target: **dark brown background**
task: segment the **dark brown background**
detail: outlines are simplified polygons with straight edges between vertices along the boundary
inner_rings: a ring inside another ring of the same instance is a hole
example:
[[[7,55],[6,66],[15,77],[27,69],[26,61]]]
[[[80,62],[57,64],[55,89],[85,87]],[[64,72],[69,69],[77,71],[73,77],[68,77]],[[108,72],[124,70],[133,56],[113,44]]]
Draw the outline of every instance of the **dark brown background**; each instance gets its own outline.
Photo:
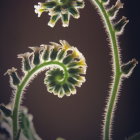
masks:
[[[71,44],[77,47],[85,56],[87,61],[88,67],[86,79],[88,80],[78,89],[78,93],[74,96],[68,97],[61,99],[47,92],[46,88],[43,83],[44,73],[43,73],[34,80],[28,89],[24,97],[23,102],[24,105],[28,106],[29,110],[34,116],[34,121],[38,134],[45,140],[55,140],[56,137],[60,136],[65,138],[68,140],[97,140],[101,139],[101,128],[105,103],[105,100],[108,94],[108,89],[112,74],[111,71],[110,60],[111,62],[110,50],[108,46],[107,37],[98,14],[94,6],[93,8],[88,0],[84,9],[80,13],[82,17],[78,20],[71,19],[69,28],[62,28],[60,22],[53,29],[45,25],[49,21],[49,16],[45,13],[39,19],[34,12],[33,4],[37,4],[38,0],[1,0],[0,9],[0,102],[7,103],[9,102],[11,95],[11,89],[9,86],[8,77],[4,77],[3,75],[5,71],[13,66],[20,69],[22,63],[17,58],[17,54],[29,51],[28,46],[38,45],[52,41],[58,42],[61,39],[65,39]],[[121,92],[121,94],[115,115],[113,130],[113,140],[124,140],[124,138],[136,132],[140,131],[140,92],[140,88],[139,84],[140,80],[140,68],[138,65],[132,76],[128,80],[124,81]],[[140,44],[139,43],[139,29],[138,27],[140,24],[138,12],[139,10],[138,3],[134,3],[130,0],[123,0],[125,3],[125,8],[119,13],[119,19],[123,15],[127,16],[130,20],[130,22],[126,28],[124,35],[119,38],[122,51],[122,59],[124,63],[134,57],[139,60],[140,56],[139,51]]]

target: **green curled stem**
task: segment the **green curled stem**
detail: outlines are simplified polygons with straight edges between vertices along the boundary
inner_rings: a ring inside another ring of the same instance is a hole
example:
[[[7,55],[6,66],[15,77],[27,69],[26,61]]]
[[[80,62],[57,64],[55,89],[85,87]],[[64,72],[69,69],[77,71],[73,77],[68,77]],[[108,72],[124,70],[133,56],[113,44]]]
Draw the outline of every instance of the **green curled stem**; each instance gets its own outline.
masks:
[[[41,64],[40,64],[35,67],[30,71],[25,76],[20,84],[20,85],[17,86],[17,90],[15,96],[16,94],[14,105],[12,118],[13,122],[13,140],[17,140],[16,139],[18,132],[18,124],[19,108],[21,100],[22,95],[24,90],[26,87],[27,84],[28,86],[28,83],[35,73],[40,70],[51,65],[56,65],[62,67],[65,74],[63,75],[65,75],[64,80],[65,82],[65,78],[66,80],[68,76],[68,72],[65,65],[62,63],[55,61],[51,61],[49,62],[45,62]]]
[[[23,95],[24,92],[26,88],[37,74],[46,69],[49,68],[45,75],[44,84],[46,85],[48,92],[49,92],[61,98],[65,96],[68,96],[76,94],[76,87],[81,87],[81,85],[85,82],[85,78],[84,75],[86,74],[86,70],[87,66],[85,58],[81,52],[75,47],[71,46],[68,42],[64,40],[59,40],[60,44],[54,42],[50,42],[50,45],[44,44],[40,45],[40,47],[28,47],[33,51],[31,52],[27,52],[22,54],[18,54],[18,58],[22,59],[22,66],[21,70],[23,71],[23,76],[20,78],[17,72],[17,69],[13,67],[12,68],[7,70],[5,74],[9,75],[11,88],[12,87],[14,89],[14,93],[15,95],[12,101],[13,106],[12,110],[13,134],[13,140],[17,140],[20,132],[22,133],[21,129],[23,129],[20,125],[19,120],[20,122],[19,114],[20,110],[20,106]]]

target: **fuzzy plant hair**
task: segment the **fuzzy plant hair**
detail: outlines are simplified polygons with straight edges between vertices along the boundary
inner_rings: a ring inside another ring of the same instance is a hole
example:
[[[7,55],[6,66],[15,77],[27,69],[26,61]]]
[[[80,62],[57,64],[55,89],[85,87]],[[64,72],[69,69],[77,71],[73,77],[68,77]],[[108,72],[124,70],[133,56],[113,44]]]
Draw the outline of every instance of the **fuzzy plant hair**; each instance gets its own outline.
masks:
[[[38,73],[42,72],[44,70],[48,70],[45,75],[44,83],[47,87],[48,92],[52,93],[60,98],[64,96],[68,96],[76,94],[76,87],[81,87],[82,83],[86,82],[85,81],[85,77],[87,65],[86,64],[85,59],[81,52],[75,47],[72,46],[68,44],[68,42],[64,40],[60,40],[60,44],[54,42],[50,42],[50,45],[46,45],[44,44],[39,47],[28,47],[33,51],[20,54],[18,56],[22,61],[22,69],[24,76],[20,77],[17,72],[17,69],[13,67],[6,72],[10,77],[10,84],[14,91],[14,96],[12,101],[13,107],[12,117],[13,121],[13,139],[15,140],[17,137],[19,130],[18,118],[19,116],[19,107],[22,99],[23,93],[24,93],[27,86],[29,86],[30,82],[36,77]]]
[[[45,75],[44,83],[47,87],[48,92],[52,93],[60,98],[76,94],[76,87],[80,87],[85,81],[85,76],[87,67],[85,59],[81,52],[76,48],[70,45],[64,40],[60,40],[60,43],[56,43],[52,42],[48,45],[43,44],[38,47],[29,47],[33,52],[28,52],[18,55],[22,62],[22,66],[23,76],[19,76],[17,69],[13,67],[6,72],[5,75],[9,75],[10,79],[10,84],[13,89],[14,95],[9,108],[3,105],[0,105],[0,131],[4,132],[5,136],[1,136],[0,132],[0,139],[5,137],[9,140],[12,135],[12,140],[41,140],[36,133],[32,122],[32,118],[27,109],[20,107],[21,102],[23,94],[31,82],[38,74],[44,70],[48,70]],[[109,94],[107,99],[106,104],[103,123],[102,128],[102,140],[112,140],[112,125],[118,98],[120,94],[120,87],[124,79],[128,78],[132,73],[134,69],[138,63],[136,59],[131,60],[126,63],[122,63],[121,59],[121,55],[120,48],[118,41],[119,36],[123,33],[125,27],[128,22],[127,18],[123,16],[120,20],[116,21],[116,17],[120,9],[123,8],[123,3],[119,0],[115,4],[110,7],[110,0],[90,0],[91,2],[96,8],[103,22],[103,25],[107,33],[112,57],[112,67],[113,75],[112,82],[110,86]],[[84,8],[84,0],[47,0],[44,2],[40,2],[34,6],[36,15],[37,13],[39,18],[43,12],[48,12],[50,19],[48,23],[49,26],[54,27],[57,21],[60,19],[62,20],[62,27],[69,27],[69,21],[71,16],[75,18],[80,18],[79,9]],[[140,133],[133,136],[128,138],[128,140],[140,140]],[[12,132],[6,129],[12,127]],[[2,124],[8,128],[1,128]],[[62,137],[57,139],[62,140]],[[12,117],[10,119],[6,117]]]
[[[110,1],[108,0],[90,0],[93,5],[97,8],[98,12],[102,19],[104,26],[105,29],[107,33],[111,51],[112,59],[112,69],[113,71],[112,82],[110,86],[109,95],[106,102],[107,104],[105,108],[104,118],[102,128],[102,139],[105,140],[111,140],[112,138],[112,127],[115,110],[120,91],[120,87],[122,83],[123,79],[125,79],[129,77],[132,74],[133,70],[138,62],[134,59],[126,63],[122,63],[121,58],[120,47],[118,41],[119,36],[122,34],[126,25],[129,21],[126,17],[123,16],[119,21],[116,21],[116,18],[117,14],[124,4],[119,0],[112,6],[110,8],[109,5]]]

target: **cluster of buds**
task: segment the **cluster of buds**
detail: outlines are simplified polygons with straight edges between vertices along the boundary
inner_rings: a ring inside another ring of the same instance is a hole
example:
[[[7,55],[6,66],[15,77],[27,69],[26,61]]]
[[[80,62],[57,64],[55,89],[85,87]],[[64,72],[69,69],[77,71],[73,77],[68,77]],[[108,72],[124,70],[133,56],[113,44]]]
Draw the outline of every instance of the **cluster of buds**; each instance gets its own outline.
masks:
[[[48,23],[49,26],[54,27],[57,21],[61,18],[63,27],[68,27],[69,25],[70,16],[72,16],[77,19],[80,17],[79,10],[80,9],[84,7],[84,1],[82,0],[47,0],[47,1],[43,3],[39,2],[37,6],[36,4],[34,7],[35,9],[35,13],[39,15],[37,16],[40,17],[43,12],[48,12],[48,13],[50,16],[51,17],[49,22]]]
[[[24,72],[24,76],[20,79],[18,75],[15,68],[13,67],[6,72],[10,77],[10,82],[13,88],[14,87],[20,86],[20,85],[24,79],[28,73],[33,73],[32,77],[36,76],[36,71],[41,71],[49,67],[51,68],[46,72],[46,76],[44,82],[46,84],[48,91],[58,96],[58,97],[62,97],[65,95],[69,96],[76,93],[76,86],[80,87],[85,80],[84,74],[86,73],[86,69],[87,67],[84,56],[82,54],[77,48],[70,45],[64,40],[60,40],[60,44],[52,42],[51,41],[49,45],[44,44],[39,47],[29,47],[32,51],[33,52],[28,52],[21,54],[17,55],[19,56],[17,57],[22,59],[22,71]]]
[[[114,5],[109,8],[108,9],[109,5],[108,7],[110,1],[108,0],[99,0],[101,4],[102,2],[104,6],[105,5],[106,5],[105,8],[107,12],[108,17],[109,15],[110,20],[115,20],[116,18],[116,16],[120,9],[123,8],[124,4],[119,0],[117,0],[117,1]],[[114,23],[114,21],[112,21],[112,23],[114,30],[117,35],[120,35],[122,32],[123,34],[124,28],[129,21],[126,17],[123,16],[120,20]]]
[[[50,43],[52,44],[51,46],[45,45],[41,45],[41,47],[44,47],[44,50],[42,54],[42,57],[45,62],[46,60],[53,61],[57,61],[61,63],[65,66],[67,72],[65,74],[64,70],[63,70],[59,68],[55,68],[55,67],[46,72],[46,76],[44,82],[47,86],[48,92],[53,93],[53,94],[58,96],[58,97],[62,98],[64,95],[69,96],[72,94],[76,94],[76,86],[79,87],[81,86],[84,81],[85,83],[85,77],[82,75],[86,73],[86,64],[84,56],[76,49],[78,48],[73,47],[63,40],[63,42],[61,39],[60,44],[59,44],[52,42]]]

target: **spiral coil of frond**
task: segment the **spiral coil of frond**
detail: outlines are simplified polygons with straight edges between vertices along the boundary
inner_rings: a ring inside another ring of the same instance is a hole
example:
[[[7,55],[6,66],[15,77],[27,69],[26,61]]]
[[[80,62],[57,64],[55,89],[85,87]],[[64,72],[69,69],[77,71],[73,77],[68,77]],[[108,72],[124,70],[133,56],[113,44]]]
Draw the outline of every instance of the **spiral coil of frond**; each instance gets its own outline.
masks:
[[[84,74],[86,73],[86,64],[84,56],[79,52],[77,48],[71,46],[64,40],[60,40],[60,44],[52,42],[51,41],[50,45],[46,45],[44,44],[39,47],[28,47],[33,51],[22,54],[19,54],[18,57],[22,59],[22,71],[24,72],[24,76],[21,78],[19,78],[16,68],[9,69],[6,73],[10,76],[10,80],[11,86],[15,88],[17,91],[18,87],[22,86],[25,87],[21,84],[27,82],[26,85],[29,84],[30,80],[31,79],[39,72],[47,68],[49,68],[47,72],[45,77],[44,82],[47,87],[48,91],[59,97],[63,97],[64,95],[69,96],[72,94],[76,94],[76,86],[80,87],[85,80]]]

